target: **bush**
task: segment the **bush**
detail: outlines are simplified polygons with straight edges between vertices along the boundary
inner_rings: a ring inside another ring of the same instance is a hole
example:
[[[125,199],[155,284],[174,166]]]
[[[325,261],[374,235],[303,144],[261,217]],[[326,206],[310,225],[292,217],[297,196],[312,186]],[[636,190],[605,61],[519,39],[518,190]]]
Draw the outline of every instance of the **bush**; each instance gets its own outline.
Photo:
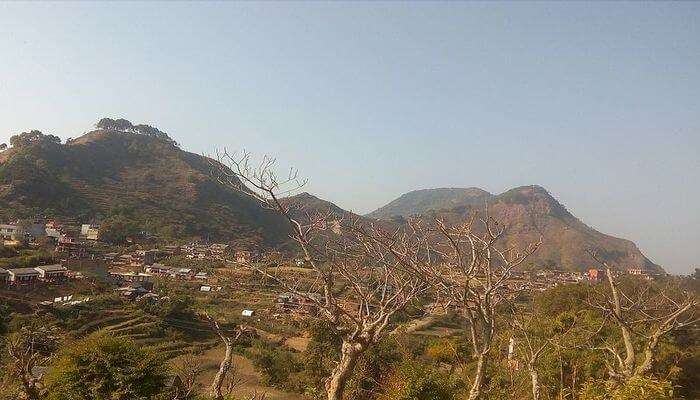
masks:
[[[119,338],[103,333],[95,333],[62,350],[50,367],[46,380],[48,391],[48,400],[66,400],[79,399],[102,400],[120,400],[149,399],[163,392],[167,372],[164,366],[164,361],[154,353],[144,350],[132,341],[124,338]]]
[[[401,365],[392,372],[383,383],[383,388],[382,393],[379,397],[379,400],[450,400],[457,399],[462,393],[462,387],[459,381],[451,378],[448,374],[421,363],[413,361],[404,361]]]
[[[291,374],[299,372],[302,367],[295,353],[281,348],[272,348],[259,341],[248,353],[255,367],[262,373],[264,383],[274,387],[285,387],[289,386],[290,382],[289,378]]]
[[[651,378],[645,378],[640,377],[633,378],[621,386],[609,381],[590,381],[585,384],[580,395],[580,400],[671,400],[675,399],[673,386],[670,382],[663,380],[658,380]]]

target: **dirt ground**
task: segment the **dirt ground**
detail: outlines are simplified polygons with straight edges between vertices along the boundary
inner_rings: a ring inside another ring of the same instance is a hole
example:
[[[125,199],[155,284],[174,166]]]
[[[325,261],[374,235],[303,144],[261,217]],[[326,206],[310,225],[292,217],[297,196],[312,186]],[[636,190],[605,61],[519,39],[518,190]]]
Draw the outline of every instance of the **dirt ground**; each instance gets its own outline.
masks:
[[[256,372],[252,362],[248,359],[239,355],[234,355],[234,364],[237,376],[243,382],[231,393],[235,396],[243,396],[255,393],[267,393],[266,400],[308,400],[304,396],[294,393],[288,393],[262,385],[260,375]],[[202,390],[207,390],[218,368],[224,352],[224,346],[220,345],[209,350],[200,355],[198,358],[205,371],[200,375],[199,382],[202,386]],[[180,358],[178,357],[172,361],[176,364]]]

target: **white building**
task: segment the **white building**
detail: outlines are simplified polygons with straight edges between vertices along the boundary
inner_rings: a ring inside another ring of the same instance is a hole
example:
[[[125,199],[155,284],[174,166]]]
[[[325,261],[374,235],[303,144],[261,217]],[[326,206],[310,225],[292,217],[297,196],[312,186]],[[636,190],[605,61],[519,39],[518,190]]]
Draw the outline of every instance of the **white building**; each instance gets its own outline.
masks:
[[[99,225],[89,224],[84,224],[82,225],[81,226],[81,236],[83,236],[88,240],[95,240],[95,241],[99,239],[100,226]]]

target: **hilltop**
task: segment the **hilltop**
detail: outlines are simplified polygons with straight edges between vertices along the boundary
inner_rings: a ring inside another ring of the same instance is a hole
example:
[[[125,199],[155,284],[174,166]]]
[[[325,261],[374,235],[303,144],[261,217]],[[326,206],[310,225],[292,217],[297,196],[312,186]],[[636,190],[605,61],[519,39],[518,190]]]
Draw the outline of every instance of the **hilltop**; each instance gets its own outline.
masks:
[[[136,125],[134,129],[98,123],[98,129],[62,144],[58,138],[35,131],[16,136],[12,148],[0,153],[0,220],[41,216],[52,218],[70,218],[82,221],[113,221],[166,238],[179,239],[207,239],[221,241],[242,241],[268,245],[278,244],[286,238],[285,226],[278,215],[262,208],[252,199],[218,183],[214,171],[215,161],[183,150],[164,133],[145,125]]]
[[[430,211],[436,211],[446,209],[450,209],[461,206],[483,206],[487,200],[494,196],[483,189],[471,187],[473,188],[447,188],[425,189],[412,191],[402,195],[384,206],[366,215],[367,217],[379,219],[386,219],[397,216],[406,217],[418,214],[423,214]]]

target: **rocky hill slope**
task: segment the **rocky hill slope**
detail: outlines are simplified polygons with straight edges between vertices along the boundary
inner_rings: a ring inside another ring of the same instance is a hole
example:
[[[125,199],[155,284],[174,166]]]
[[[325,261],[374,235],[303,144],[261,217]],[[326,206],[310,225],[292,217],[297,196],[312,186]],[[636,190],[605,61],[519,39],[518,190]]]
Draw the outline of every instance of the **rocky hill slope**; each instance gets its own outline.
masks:
[[[546,190],[538,186],[525,186],[515,188],[498,195],[492,195],[480,189],[433,189],[410,192],[367,216],[380,216],[385,219],[398,222],[411,215],[426,219],[441,218],[450,223],[466,222],[475,212],[483,215],[486,200],[488,202],[490,215],[508,226],[508,232],[505,241],[508,245],[523,246],[530,242],[536,241],[541,232],[544,238],[544,244],[531,259],[533,267],[548,267],[569,270],[583,270],[597,265],[587,252],[594,249],[604,259],[622,270],[630,268],[640,268],[658,272],[663,269],[645,257],[633,242],[604,234],[588,226],[573,215]]]

